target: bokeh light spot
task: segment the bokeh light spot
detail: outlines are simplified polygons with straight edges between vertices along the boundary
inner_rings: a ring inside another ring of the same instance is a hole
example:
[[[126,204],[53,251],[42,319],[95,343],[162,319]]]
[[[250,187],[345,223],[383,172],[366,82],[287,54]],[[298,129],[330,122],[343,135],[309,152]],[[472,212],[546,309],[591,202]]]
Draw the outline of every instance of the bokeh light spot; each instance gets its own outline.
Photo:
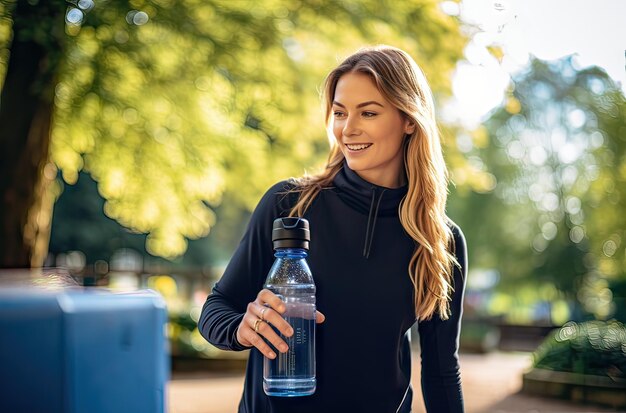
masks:
[[[566,203],[566,210],[568,213],[573,215],[578,213],[581,209],[581,201],[578,197],[574,196],[571,196],[567,198]]]
[[[146,12],[140,11],[133,16],[133,23],[138,26],[146,24],[149,21],[149,17]]]
[[[604,243],[603,248],[603,253],[608,257],[612,257],[615,253],[617,249],[617,245],[615,241],[611,240],[608,240]]]
[[[93,1],[94,0],[79,0],[77,4],[80,9],[87,11],[91,10],[94,6],[95,5]]]
[[[66,22],[69,24],[76,25],[80,25],[82,22],[84,15],[82,11],[76,8],[71,8],[67,13],[66,18]]]
[[[440,9],[446,14],[452,16],[458,16],[460,13],[460,9],[459,4],[453,1],[444,1],[439,4]]]
[[[583,240],[584,236],[584,229],[580,226],[574,226],[570,231],[569,236],[571,241],[575,243],[579,243]]]
[[[545,239],[547,240],[551,240],[555,238],[557,234],[558,230],[556,225],[555,223],[550,221],[551,222],[546,222],[541,228],[542,233]]]
[[[568,113],[568,119],[571,126],[576,129],[581,128],[585,123],[587,118],[583,110],[577,108]]]

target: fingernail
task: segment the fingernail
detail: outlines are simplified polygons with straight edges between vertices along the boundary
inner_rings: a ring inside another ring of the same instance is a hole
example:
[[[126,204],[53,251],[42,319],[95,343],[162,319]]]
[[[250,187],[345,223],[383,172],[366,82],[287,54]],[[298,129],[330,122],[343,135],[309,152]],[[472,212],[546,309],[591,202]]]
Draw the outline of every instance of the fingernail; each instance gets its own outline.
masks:
[[[280,345],[280,349],[282,352],[286,352],[288,350],[288,346],[283,344],[284,345]]]
[[[294,332],[292,328],[289,328],[287,331],[287,336],[292,336]]]
[[[269,352],[268,357],[271,358],[275,358],[276,356],[274,352]]]

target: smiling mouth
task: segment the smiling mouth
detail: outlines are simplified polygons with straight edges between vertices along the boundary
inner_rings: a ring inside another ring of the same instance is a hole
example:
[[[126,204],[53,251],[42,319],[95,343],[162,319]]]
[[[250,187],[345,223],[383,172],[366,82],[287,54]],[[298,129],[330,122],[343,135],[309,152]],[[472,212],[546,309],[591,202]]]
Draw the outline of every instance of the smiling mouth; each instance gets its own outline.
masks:
[[[364,144],[345,144],[345,145],[349,150],[354,151],[359,151],[364,150],[368,148],[373,145],[371,143],[368,143]]]

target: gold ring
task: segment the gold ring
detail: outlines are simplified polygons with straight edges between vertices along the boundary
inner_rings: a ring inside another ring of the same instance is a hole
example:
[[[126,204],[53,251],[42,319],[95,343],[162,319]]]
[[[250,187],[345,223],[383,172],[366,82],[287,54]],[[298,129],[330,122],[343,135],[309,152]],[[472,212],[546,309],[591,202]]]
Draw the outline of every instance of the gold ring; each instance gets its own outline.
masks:
[[[260,332],[258,331],[260,322],[263,322],[263,320],[259,318],[255,321],[254,326],[254,330],[256,333]]]
[[[264,321],[265,321],[264,316],[264,314],[267,309],[267,307],[264,307],[261,312],[260,317],[261,320]]]

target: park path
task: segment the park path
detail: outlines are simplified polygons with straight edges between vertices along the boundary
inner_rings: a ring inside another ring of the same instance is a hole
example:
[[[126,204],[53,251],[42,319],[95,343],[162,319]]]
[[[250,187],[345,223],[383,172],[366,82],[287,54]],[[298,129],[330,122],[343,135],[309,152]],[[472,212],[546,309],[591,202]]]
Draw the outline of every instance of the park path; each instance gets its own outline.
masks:
[[[581,406],[566,401],[529,396],[520,393],[522,382],[521,375],[531,364],[531,353],[490,353],[488,354],[461,354],[461,367],[466,413],[599,413],[620,411],[596,406]],[[168,399],[169,413],[236,413],[243,386],[243,372],[196,372],[174,373],[168,387]],[[414,353],[413,364],[413,385],[415,394],[412,413],[425,413],[419,383],[419,356]]]

